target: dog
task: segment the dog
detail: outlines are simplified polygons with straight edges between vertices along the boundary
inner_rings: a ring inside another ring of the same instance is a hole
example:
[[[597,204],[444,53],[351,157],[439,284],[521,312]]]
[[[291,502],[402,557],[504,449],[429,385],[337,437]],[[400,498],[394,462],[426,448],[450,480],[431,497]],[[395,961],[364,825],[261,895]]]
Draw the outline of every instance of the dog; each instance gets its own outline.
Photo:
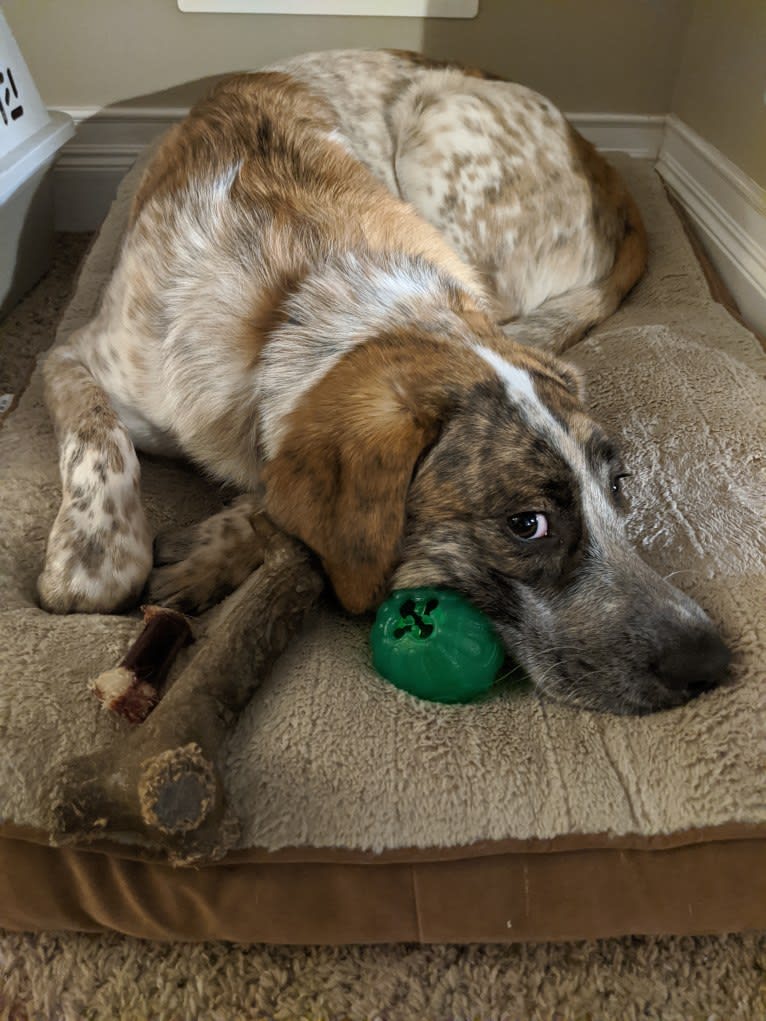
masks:
[[[627,473],[616,446],[585,411],[582,380],[559,356],[589,329],[612,313],[644,271],[648,247],[640,214],[620,178],[548,100],[519,85],[408,53],[340,51],[310,54],[258,72],[227,77],[159,144],[136,193],[124,246],[96,317],[46,359],[46,398],[58,436],[63,491],[38,584],[41,605],[52,612],[114,612],[134,605],[148,581],[149,598],[196,613],[227,593],[259,563],[258,519],[262,512],[317,553],[341,605],[355,615],[373,609],[392,587],[449,586],[460,591],[492,618],[506,645],[543,693],[583,708],[640,714],[681,704],[720,682],[730,653],[701,608],[644,565],[625,537],[623,483]],[[137,451],[188,458],[211,477],[236,485],[245,495],[214,518],[157,544],[154,573],[152,539],[140,501]]]

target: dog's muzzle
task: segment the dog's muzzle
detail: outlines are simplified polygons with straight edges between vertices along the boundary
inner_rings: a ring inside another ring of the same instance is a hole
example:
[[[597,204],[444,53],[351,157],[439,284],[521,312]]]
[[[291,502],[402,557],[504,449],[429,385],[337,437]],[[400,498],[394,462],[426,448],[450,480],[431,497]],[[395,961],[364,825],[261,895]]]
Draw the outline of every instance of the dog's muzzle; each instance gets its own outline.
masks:
[[[594,559],[585,566],[578,579],[544,606],[536,599],[533,612],[527,616],[514,648],[533,678],[542,677],[539,688],[553,697],[586,708],[623,714],[642,714],[679,706],[718,686],[724,680],[731,660],[730,651],[701,607],[650,569],[636,554],[614,564]]]

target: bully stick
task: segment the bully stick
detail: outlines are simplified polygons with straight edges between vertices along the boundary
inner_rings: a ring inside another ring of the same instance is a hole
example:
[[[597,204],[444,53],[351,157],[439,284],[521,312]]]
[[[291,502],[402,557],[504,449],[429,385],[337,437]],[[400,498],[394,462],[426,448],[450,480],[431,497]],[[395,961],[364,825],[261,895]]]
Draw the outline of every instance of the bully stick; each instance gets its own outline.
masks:
[[[103,673],[93,681],[91,687],[107,709],[123,717],[130,723],[141,723],[159,701],[161,688],[179,651],[192,640],[191,628],[185,616],[178,611],[158,606],[149,605],[143,608],[144,627],[119,665]]]

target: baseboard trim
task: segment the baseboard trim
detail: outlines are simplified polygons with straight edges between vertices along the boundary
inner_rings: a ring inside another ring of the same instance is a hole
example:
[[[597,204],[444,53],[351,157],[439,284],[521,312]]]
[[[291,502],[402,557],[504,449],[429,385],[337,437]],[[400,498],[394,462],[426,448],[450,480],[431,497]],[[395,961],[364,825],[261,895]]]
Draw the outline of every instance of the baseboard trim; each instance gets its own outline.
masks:
[[[689,213],[715,265],[740,306],[743,316],[761,332],[766,332],[766,193],[734,164],[675,116],[605,113],[569,113],[571,123],[602,152],[622,152],[635,157],[658,159],[658,170]],[[65,112],[74,118],[78,134],[64,147],[54,170],[55,225],[58,230],[88,231],[97,229],[108,210],[119,182],[146,145],[189,112],[181,107],[118,107],[105,110],[89,107],[66,108]]]
[[[54,168],[55,229],[65,231],[91,231],[97,229],[109,210],[120,181],[145,147],[153,141],[171,125],[184,117],[189,108],[119,107],[103,110],[97,107],[59,108],[72,117],[76,126],[76,137],[63,148]]]
[[[85,231],[97,229],[107,212],[118,183],[147,144],[188,112],[184,107],[119,107],[103,110],[96,107],[60,108],[74,119],[77,129],[76,138],[64,147],[54,170],[54,189],[57,230]],[[664,116],[603,113],[574,113],[567,115],[577,129],[603,151],[617,151],[654,159],[659,151],[664,125]]]
[[[634,157],[656,159],[662,143],[665,124],[665,115],[649,115],[606,113],[567,113],[567,118],[579,132],[596,146],[602,152],[621,152]]]
[[[766,333],[766,190],[759,187],[738,167],[676,116],[671,114],[667,119],[664,137],[657,165],[658,171],[686,209],[717,269],[736,300],[743,317],[761,334]]]

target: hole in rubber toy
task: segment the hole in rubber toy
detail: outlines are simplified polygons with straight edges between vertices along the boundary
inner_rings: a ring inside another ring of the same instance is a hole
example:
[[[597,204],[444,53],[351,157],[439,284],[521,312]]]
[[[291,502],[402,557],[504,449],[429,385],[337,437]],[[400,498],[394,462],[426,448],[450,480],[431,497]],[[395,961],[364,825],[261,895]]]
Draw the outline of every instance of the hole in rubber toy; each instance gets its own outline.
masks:
[[[492,685],[505,658],[503,645],[490,620],[474,606],[455,591],[444,589],[417,588],[395,592],[380,606],[370,636],[373,664],[379,673],[397,687],[419,698],[444,703],[468,702],[487,691]]]

